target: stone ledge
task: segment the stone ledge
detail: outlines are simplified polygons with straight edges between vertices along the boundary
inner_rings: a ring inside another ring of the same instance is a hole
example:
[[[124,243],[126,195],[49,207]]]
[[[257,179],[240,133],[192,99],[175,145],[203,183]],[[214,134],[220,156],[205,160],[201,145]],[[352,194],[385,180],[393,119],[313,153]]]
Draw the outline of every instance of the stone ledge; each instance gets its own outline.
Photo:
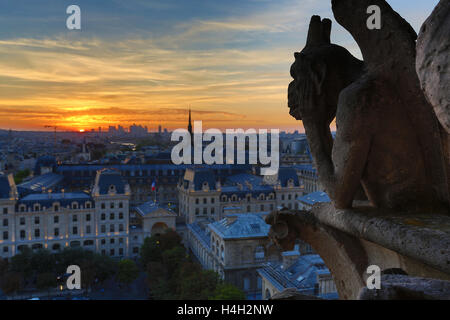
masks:
[[[360,201],[353,209],[335,209],[332,204],[321,204],[314,206],[310,213],[317,222],[327,225],[351,235],[380,245],[406,256],[420,261],[450,275],[450,216],[441,214],[407,214],[385,211],[381,212],[376,208],[371,207]]]
[[[320,298],[315,296],[303,294],[298,291],[294,288],[287,288],[280,292],[273,295],[269,300],[324,300]]]
[[[415,277],[411,277],[404,275],[384,275],[380,278],[382,284],[380,290],[370,290],[365,286],[359,293],[358,299],[363,300],[450,300],[450,281],[446,281],[440,280]]]

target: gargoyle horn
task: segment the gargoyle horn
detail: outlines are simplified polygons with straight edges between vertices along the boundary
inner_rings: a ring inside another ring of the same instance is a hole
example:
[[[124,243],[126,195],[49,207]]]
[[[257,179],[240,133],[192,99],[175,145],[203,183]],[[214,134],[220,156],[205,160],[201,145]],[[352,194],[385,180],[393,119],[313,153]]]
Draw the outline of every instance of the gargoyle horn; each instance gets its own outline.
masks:
[[[306,47],[322,45],[331,43],[330,39],[332,23],[330,19],[324,18],[326,19],[321,20],[320,16],[315,15],[312,16],[310,21],[307,39]]]

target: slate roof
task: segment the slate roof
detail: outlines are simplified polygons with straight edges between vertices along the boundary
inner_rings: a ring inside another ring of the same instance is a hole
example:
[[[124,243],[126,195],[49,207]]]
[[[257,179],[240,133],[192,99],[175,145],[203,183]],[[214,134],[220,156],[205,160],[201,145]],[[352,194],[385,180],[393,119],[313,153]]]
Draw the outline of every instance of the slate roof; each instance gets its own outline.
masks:
[[[278,262],[267,262],[262,269],[258,269],[258,273],[265,278],[280,291],[289,288],[296,288],[297,290],[306,294],[314,294],[314,286],[318,281],[317,274],[330,274],[330,272],[319,255],[315,254],[301,255],[289,268],[285,269],[282,268],[282,263]],[[337,295],[329,294],[324,298],[337,298]]]
[[[17,186],[19,193],[24,194],[22,193],[41,192],[45,189],[53,188],[62,182],[64,178],[63,176],[58,174],[52,173],[48,173],[46,174],[34,177],[32,180],[22,183]]]
[[[124,194],[125,192],[125,183],[120,173],[116,171],[112,170],[106,170],[102,172],[101,171],[100,176],[98,182],[99,189],[99,193],[102,194],[108,194],[109,189],[112,184],[115,188],[117,193],[120,194]]]
[[[230,195],[236,194],[239,198],[243,198],[248,194],[257,195],[261,194],[261,193],[266,195],[269,194],[275,190],[272,186],[265,185],[255,186],[251,189],[247,186],[246,185],[242,185],[242,190],[240,187],[236,186],[223,186],[221,189],[221,194]]]
[[[0,174],[0,199],[9,199],[10,195],[11,187],[7,176],[3,174]]]
[[[227,217],[219,221],[213,223],[208,226],[223,239],[235,239],[246,238],[267,237],[270,227],[264,220],[262,214],[253,214],[248,213],[244,214],[233,214],[227,215]]]
[[[106,168],[112,168],[116,169],[120,171],[124,171],[155,170],[155,171],[162,170],[184,170],[188,168],[192,168],[195,169],[199,165],[187,164],[182,164],[178,165],[172,164],[141,164],[135,165],[121,164],[113,165],[109,164],[103,165],[69,165],[65,164],[57,167],[57,172],[80,171],[95,171],[100,170]],[[231,170],[235,169],[244,170],[251,169],[251,165],[244,165],[218,164],[214,164],[212,165],[208,165],[208,168],[215,170],[227,170],[227,169]]]
[[[329,202],[331,201],[329,197],[325,192],[321,191],[315,191],[317,192],[310,193],[308,194],[297,198],[297,200],[303,203],[310,204],[308,205],[313,205],[317,203],[324,203]]]
[[[35,193],[37,194],[30,194],[20,199],[17,203],[17,205],[24,204],[28,207],[31,207],[32,205],[37,203],[48,208],[52,206],[54,202],[59,202],[61,206],[65,207],[72,204],[73,202],[84,203],[91,200],[91,205],[94,206],[94,202],[89,194],[83,193],[53,193],[49,194],[45,193],[39,193],[41,194]]]
[[[247,182],[248,183],[249,183],[253,186],[257,186],[261,185],[263,181],[262,177],[251,174],[243,173],[227,177],[226,182],[226,184],[235,185],[239,183],[243,185]]]
[[[159,209],[163,209],[168,211],[174,214],[171,208],[166,205],[161,205],[158,203],[153,201],[149,201],[136,207],[136,211],[143,216],[150,214],[153,212],[154,212]]]
[[[279,180],[282,187],[286,187],[289,180],[292,179],[295,187],[299,187],[300,183],[295,169],[290,167],[280,167],[278,173],[278,180]]]
[[[211,248],[211,244],[210,243],[211,241],[210,234],[206,232],[206,229],[201,226],[198,222],[193,222],[195,223],[189,224],[188,223],[187,227],[196,237],[199,241],[201,241],[204,246],[209,249]]]
[[[208,184],[210,190],[216,190],[216,179],[215,175],[213,171],[209,169],[200,168],[196,168],[190,170],[186,172],[184,179],[184,187],[187,188],[193,186],[194,190],[198,191],[203,189],[203,184],[206,183]]]

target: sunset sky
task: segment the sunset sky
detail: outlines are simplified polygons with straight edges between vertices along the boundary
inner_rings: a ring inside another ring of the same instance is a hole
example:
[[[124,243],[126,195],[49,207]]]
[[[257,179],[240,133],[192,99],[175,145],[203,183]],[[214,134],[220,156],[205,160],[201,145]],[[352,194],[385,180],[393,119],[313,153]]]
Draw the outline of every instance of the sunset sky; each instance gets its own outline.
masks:
[[[0,128],[20,130],[47,130],[44,125],[57,125],[59,130],[71,130],[88,129],[120,124],[126,127],[134,123],[146,125],[152,130],[156,130],[158,125],[172,129],[186,126],[187,108],[191,105],[194,120],[204,120],[203,127],[230,128],[279,128],[283,130],[302,130],[301,125],[289,116],[286,99],[287,87],[290,81],[289,70],[294,51],[300,51],[304,45],[310,16],[314,14],[332,18],[331,1],[325,0],[126,0],[0,0]],[[417,30],[439,1],[390,0],[389,3]],[[333,20],[332,40],[348,49],[360,59],[360,53],[350,35]],[[75,3],[81,7],[81,32],[66,29],[66,7]]]

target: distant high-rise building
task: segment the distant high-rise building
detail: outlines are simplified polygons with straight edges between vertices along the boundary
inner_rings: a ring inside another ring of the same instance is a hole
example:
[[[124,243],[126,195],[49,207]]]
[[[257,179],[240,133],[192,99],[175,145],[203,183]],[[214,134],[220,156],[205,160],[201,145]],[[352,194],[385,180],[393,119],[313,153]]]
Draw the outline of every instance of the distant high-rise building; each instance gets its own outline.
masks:
[[[161,134],[162,132],[162,127],[160,124],[158,127],[158,133]]]
[[[110,136],[111,135],[112,136],[117,134],[117,130],[115,126],[109,126],[108,132]]]
[[[129,133],[134,136],[143,136],[147,134],[148,133],[148,129],[147,127],[143,127],[140,125],[133,124],[133,125],[129,127]]]

